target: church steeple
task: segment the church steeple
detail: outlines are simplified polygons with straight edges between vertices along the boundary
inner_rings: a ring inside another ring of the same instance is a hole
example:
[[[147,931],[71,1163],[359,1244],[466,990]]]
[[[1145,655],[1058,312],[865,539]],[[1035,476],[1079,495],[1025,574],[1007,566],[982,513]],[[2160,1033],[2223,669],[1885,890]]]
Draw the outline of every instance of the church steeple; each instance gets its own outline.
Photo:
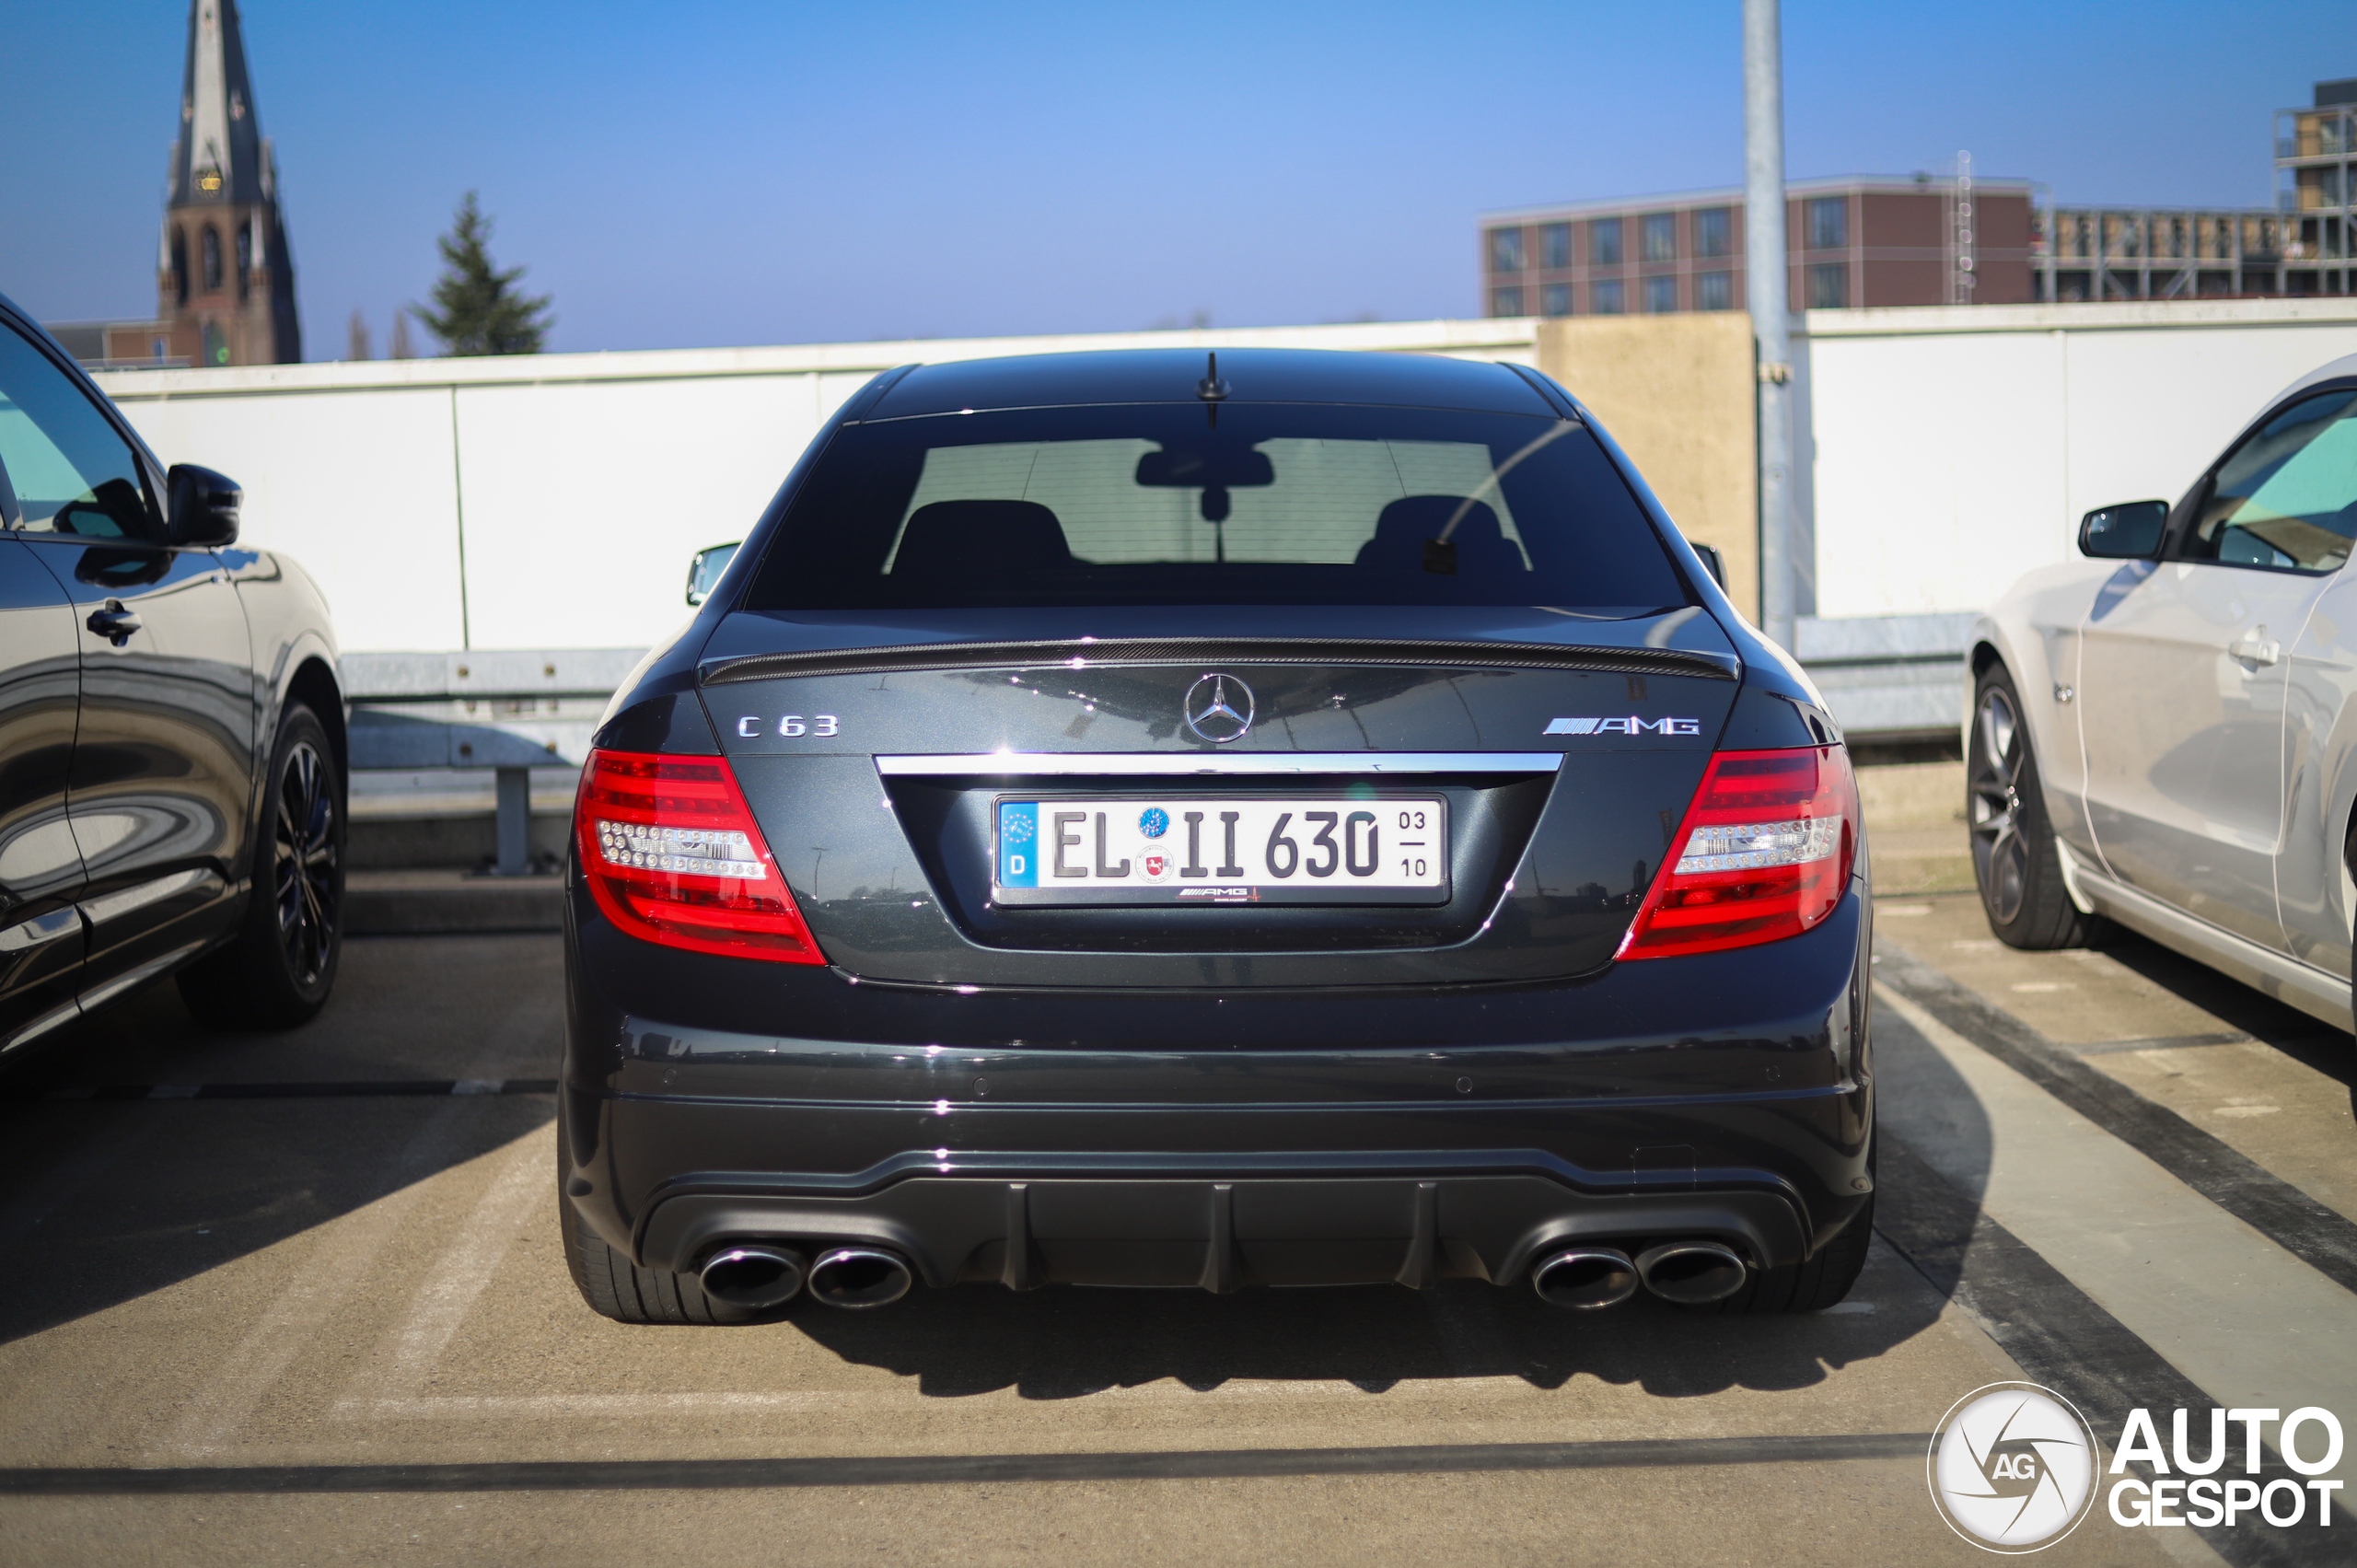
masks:
[[[261,133],[235,0],[192,0],[178,135],[173,146],[159,275],[159,316],[169,324],[173,355],[204,366],[298,362],[301,356],[292,262],[279,204],[273,149]]]

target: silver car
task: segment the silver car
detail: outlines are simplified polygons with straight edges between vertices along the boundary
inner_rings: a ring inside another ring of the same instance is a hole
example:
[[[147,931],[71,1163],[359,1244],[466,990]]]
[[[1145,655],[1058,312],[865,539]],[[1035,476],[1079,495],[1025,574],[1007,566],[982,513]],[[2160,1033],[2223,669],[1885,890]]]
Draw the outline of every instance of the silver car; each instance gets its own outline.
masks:
[[[2083,946],[2104,918],[2116,921],[2342,1028],[2351,1028],[2352,854],[2357,852],[2357,580],[2344,571],[2357,530],[2357,355],[2328,363],[2274,399],[2175,505],[2154,499],[2100,507],[2081,520],[2078,561],[2026,574],[1976,624],[1971,643],[1972,698],[1965,735],[1969,819],[1978,884],[1993,934],[2016,948]]]

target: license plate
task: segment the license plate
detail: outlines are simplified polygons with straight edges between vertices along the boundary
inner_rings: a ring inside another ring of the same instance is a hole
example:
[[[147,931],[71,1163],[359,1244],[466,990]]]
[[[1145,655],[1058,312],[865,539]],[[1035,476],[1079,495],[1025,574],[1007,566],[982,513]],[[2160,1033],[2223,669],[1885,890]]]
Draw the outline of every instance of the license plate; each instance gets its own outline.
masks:
[[[993,897],[1002,905],[1439,904],[1449,900],[1446,800],[1438,796],[1315,796],[998,798]]]

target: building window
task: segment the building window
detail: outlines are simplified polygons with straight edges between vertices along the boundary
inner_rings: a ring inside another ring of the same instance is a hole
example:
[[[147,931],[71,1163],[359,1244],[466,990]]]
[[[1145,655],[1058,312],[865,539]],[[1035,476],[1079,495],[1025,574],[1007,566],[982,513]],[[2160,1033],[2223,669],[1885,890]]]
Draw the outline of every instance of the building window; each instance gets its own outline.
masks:
[[[219,290],[223,281],[223,259],[219,235],[214,226],[207,225],[202,231],[200,243],[203,289],[208,294]]]
[[[1558,270],[1571,267],[1571,226],[1566,223],[1546,225],[1540,229],[1542,264],[1546,269]]]
[[[1807,270],[1807,308],[1845,308],[1849,303],[1849,270],[1846,263],[1812,264]]]
[[[1677,310],[1677,281],[1675,276],[1652,276],[1643,280],[1644,310],[1648,313],[1671,313]]]
[[[1641,240],[1643,260],[1649,262],[1672,261],[1676,259],[1675,214],[1645,215],[1642,219]]]
[[[1490,261],[1491,270],[1496,273],[1513,273],[1524,271],[1524,248],[1522,232],[1518,227],[1491,230]]]
[[[253,262],[252,250],[252,231],[250,226],[241,224],[237,232],[236,249],[237,256],[237,294],[240,300],[247,299],[249,293],[250,273]]]
[[[1625,312],[1623,284],[1619,280],[1601,280],[1591,285],[1592,313],[1598,315],[1617,315]]]
[[[1731,237],[1730,211],[1726,207],[1699,210],[1694,216],[1696,255],[1703,257],[1724,256],[1730,253]]]
[[[1589,261],[1592,266],[1620,266],[1623,261],[1623,219],[1617,217],[1590,221]]]
[[[1699,273],[1695,278],[1695,308],[1703,311],[1732,309],[1732,273],[1722,271]]]
[[[170,238],[170,266],[176,305],[185,306],[189,300],[190,288],[188,248],[185,231],[175,226]]]
[[[1505,318],[1523,316],[1524,291],[1518,287],[1500,287],[1492,291],[1491,314],[1494,317]]]
[[[1565,317],[1573,314],[1572,291],[1570,285],[1558,283],[1545,285],[1541,294],[1541,313],[1548,317]]]
[[[1848,204],[1846,196],[1808,199],[1805,207],[1807,249],[1818,250],[1844,249],[1847,245],[1847,226]]]

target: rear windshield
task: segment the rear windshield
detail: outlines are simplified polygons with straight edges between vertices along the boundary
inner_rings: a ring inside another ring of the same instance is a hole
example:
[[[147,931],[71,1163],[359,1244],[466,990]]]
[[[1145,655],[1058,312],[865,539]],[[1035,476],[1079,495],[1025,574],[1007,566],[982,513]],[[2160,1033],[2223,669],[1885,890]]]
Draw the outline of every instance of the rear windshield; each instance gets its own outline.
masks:
[[[745,605],[749,610],[1260,604],[1538,605],[1609,618],[1652,613],[1687,601],[1655,531],[1592,435],[1576,422],[1515,415],[1399,408],[1190,403],[1069,407],[915,417],[842,426],[821,454],[767,551]]]

